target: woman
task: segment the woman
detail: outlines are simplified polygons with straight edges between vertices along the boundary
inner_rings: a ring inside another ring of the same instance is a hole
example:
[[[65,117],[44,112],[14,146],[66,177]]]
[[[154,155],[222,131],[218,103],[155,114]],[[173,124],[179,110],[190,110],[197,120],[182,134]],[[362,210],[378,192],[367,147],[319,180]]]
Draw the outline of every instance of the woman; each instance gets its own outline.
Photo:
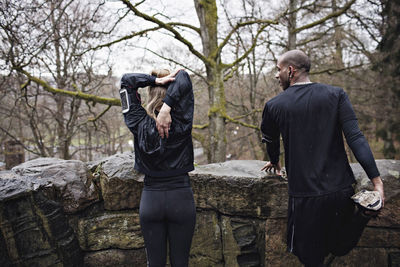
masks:
[[[121,80],[121,101],[123,105],[123,112],[126,125],[134,135],[135,159],[135,169],[145,174],[144,182],[139,211],[141,228],[145,242],[148,266],[166,266],[167,240],[169,245],[170,261],[172,267],[188,266],[188,261],[191,243],[194,230],[196,212],[188,172],[193,170],[193,148],[191,134],[193,120],[194,100],[192,86],[189,75],[184,70],[171,74],[166,70],[153,71],[151,75],[132,73],[124,75]],[[155,119],[159,112],[170,112],[172,122],[165,138],[161,138],[157,130]],[[140,97],[136,89],[148,86],[149,97],[146,110],[142,107]],[[168,88],[164,87],[169,83]]]

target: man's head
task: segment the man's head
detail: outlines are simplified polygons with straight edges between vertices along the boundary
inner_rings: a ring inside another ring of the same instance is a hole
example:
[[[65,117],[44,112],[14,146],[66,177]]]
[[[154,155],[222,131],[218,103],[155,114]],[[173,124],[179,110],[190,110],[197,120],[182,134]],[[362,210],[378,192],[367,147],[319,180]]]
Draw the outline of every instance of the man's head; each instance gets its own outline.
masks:
[[[282,55],[278,60],[277,65],[278,70],[275,76],[279,81],[281,88],[282,86],[283,91],[296,82],[302,82],[308,80],[308,75],[311,65],[310,61],[307,55],[303,52],[299,50],[290,50]]]

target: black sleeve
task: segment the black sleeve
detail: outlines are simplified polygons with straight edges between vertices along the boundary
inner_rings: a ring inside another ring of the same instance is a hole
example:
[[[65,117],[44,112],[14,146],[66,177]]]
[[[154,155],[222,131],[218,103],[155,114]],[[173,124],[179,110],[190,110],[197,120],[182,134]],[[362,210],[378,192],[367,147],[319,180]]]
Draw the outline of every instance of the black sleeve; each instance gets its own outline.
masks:
[[[346,93],[342,93],[339,109],[339,116],[342,127],[343,132],[345,136],[347,142],[358,162],[359,162],[370,179],[371,179],[381,175],[378,170],[372,153],[368,143],[366,139],[360,130],[358,126],[357,120],[354,111],[348,98]]]
[[[175,81],[171,83],[168,87],[166,94],[166,95],[163,100],[164,103],[171,107],[174,107],[176,103],[182,99],[182,98],[193,90],[192,88],[192,84],[191,82],[190,77],[186,71],[182,70],[180,71],[179,71],[175,78]]]
[[[271,115],[268,107],[268,103],[267,103],[264,108],[262,118],[261,128],[262,136],[262,141],[267,144],[267,152],[270,158],[270,160],[272,164],[276,164],[279,162],[280,148],[280,142],[279,135],[280,137],[279,129],[278,125],[276,123],[273,119]]]
[[[136,97],[131,96],[131,98],[136,100],[132,100],[129,110],[129,111],[123,114],[125,123],[131,132],[136,135],[137,131],[137,128],[140,122],[148,116],[146,110],[141,106],[139,99],[138,101]],[[137,94],[139,98],[140,98],[140,94]]]
[[[121,79],[121,88],[123,88],[127,89],[128,93],[132,93],[138,89],[139,88],[148,86],[153,85],[155,85],[155,81],[156,77],[151,75],[136,73],[127,73],[126,75],[125,73]]]
[[[133,134],[137,134],[137,126],[147,115],[148,117],[147,113],[141,104],[141,100],[140,95],[137,91],[138,88],[156,84],[155,83],[155,77],[147,74],[130,73],[124,75],[121,79],[121,88],[127,89],[131,102],[129,107],[129,111],[123,114],[126,125]]]
[[[280,143],[279,138],[278,140],[274,140],[271,142],[267,144],[267,152],[269,156],[270,160],[272,164],[276,164],[279,162],[280,148]]]
[[[368,143],[366,139],[360,130],[358,126],[357,120],[350,120],[345,122],[342,126],[343,131],[347,142],[358,162],[359,162],[370,179],[371,179],[381,175],[378,170],[372,153]]]

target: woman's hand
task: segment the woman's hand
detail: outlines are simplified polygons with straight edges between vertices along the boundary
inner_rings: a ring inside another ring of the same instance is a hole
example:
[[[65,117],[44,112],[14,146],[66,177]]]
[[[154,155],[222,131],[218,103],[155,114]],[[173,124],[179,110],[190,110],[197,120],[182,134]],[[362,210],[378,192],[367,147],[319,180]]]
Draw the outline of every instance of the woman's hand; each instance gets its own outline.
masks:
[[[166,103],[164,103],[161,108],[159,113],[156,119],[156,126],[160,136],[162,138],[166,137],[167,139],[169,136],[169,131],[172,121],[170,113],[171,109]],[[175,80],[175,77],[181,69],[178,69],[167,76],[160,78],[156,78],[155,83],[158,85],[164,85]]]
[[[156,78],[155,82],[157,86],[158,85],[165,85],[169,83],[174,81],[175,79],[175,77],[181,69],[178,69],[167,76],[159,78]]]
[[[169,131],[172,121],[170,113],[171,107],[170,107],[165,103],[164,103],[161,108],[159,113],[156,119],[156,126],[160,136],[162,137],[160,138],[164,138],[164,135],[167,139],[169,136]]]

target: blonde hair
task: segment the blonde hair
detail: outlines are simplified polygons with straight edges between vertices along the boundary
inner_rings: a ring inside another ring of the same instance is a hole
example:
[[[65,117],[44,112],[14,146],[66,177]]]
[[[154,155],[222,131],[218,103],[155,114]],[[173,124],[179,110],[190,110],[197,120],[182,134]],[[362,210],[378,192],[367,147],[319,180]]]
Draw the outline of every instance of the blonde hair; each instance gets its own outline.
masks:
[[[162,105],[163,105],[163,101],[162,101],[166,94],[166,87],[162,86],[149,86],[148,89],[148,98],[146,106],[146,110],[149,116],[150,116],[156,120],[156,116],[155,112],[160,110]],[[164,77],[170,74],[170,71],[166,69],[154,69],[156,70],[152,70],[151,74],[152,76],[156,76],[158,78]]]

